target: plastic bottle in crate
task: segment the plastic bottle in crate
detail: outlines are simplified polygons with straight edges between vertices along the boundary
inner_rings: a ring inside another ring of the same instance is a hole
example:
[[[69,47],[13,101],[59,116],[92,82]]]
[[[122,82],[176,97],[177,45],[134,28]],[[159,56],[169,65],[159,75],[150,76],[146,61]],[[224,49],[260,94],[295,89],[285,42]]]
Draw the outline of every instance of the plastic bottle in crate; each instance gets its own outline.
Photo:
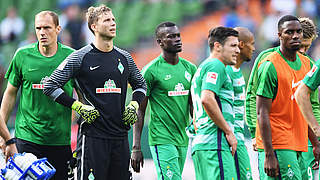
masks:
[[[15,173],[16,172],[12,170],[7,168],[4,176],[6,180],[19,180],[20,176]]]
[[[34,155],[30,153],[24,153],[20,155],[17,155],[14,159],[15,164],[22,170],[24,171],[31,165],[32,165],[33,162],[37,160],[37,157]]]

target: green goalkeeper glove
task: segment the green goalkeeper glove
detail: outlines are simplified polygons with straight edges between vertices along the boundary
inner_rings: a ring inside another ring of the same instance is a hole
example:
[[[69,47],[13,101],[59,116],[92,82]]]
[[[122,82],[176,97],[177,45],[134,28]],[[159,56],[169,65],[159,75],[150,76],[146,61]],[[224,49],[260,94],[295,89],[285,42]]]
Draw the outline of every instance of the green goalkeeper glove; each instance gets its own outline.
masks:
[[[137,115],[137,111],[139,107],[139,105],[137,101],[131,101],[128,106],[127,105],[124,112],[123,113],[123,117],[122,115],[124,122],[124,123],[126,126],[130,126],[134,124],[137,120],[138,119]]]
[[[100,116],[99,112],[94,107],[89,105],[85,105],[82,103],[78,101],[75,101],[72,105],[72,107],[71,108],[77,112],[86,122],[90,124],[93,123],[96,118]]]

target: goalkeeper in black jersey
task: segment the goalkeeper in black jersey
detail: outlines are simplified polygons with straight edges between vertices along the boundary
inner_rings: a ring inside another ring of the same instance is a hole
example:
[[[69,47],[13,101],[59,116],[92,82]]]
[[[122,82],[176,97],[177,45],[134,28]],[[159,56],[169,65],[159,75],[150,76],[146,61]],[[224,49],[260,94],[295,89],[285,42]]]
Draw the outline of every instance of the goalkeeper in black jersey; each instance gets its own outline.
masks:
[[[95,36],[94,44],[90,44],[73,53],[65,59],[45,83],[44,93],[52,98],[57,102],[78,112],[81,117],[80,121],[77,151],[77,165],[78,179],[107,179],[128,180],[131,176],[129,169],[129,162],[130,158],[127,132],[132,124],[137,120],[137,110],[146,93],[146,85],[143,78],[129,53],[113,45],[113,39],[116,35],[116,26],[115,19],[110,8],[103,5],[97,7],[89,7],[87,14],[88,26]],[[79,101],[77,101],[66,94],[61,88],[71,77],[75,80],[79,94]],[[125,107],[125,103],[128,81],[133,89],[132,100],[129,105]]]

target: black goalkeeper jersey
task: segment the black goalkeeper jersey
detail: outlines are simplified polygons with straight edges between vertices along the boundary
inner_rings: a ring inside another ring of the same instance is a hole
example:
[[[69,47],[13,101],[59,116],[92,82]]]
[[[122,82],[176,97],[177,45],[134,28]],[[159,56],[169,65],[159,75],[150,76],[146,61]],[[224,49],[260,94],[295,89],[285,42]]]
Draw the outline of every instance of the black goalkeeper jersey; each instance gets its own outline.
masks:
[[[130,54],[127,52],[114,46],[113,50],[109,52],[103,52],[97,49],[93,44],[89,44],[81,49],[76,51],[67,57],[53,73],[46,83],[44,93],[50,96],[54,99],[58,98],[63,92],[61,88],[69,79],[73,78],[76,83],[76,87],[80,92],[79,96],[81,97],[83,103],[94,106],[99,111],[100,115],[92,124],[85,123],[81,132],[88,136],[95,137],[113,139],[118,139],[127,138],[127,129],[124,125],[122,119],[122,114],[125,108],[125,103],[127,91],[127,86],[129,82],[134,92],[146,92],[146,84],[140,72],[136,66]]]

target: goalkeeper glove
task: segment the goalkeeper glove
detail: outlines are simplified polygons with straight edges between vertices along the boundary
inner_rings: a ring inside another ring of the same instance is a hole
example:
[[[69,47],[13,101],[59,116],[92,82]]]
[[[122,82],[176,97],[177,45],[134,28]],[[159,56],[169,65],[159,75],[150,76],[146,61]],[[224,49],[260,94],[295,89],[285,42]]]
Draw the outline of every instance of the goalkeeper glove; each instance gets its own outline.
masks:
[[[124,122],[124,123],[126,126],[130,126],[134,124],[137,120],[138,119],[137,115],[137,111],[139,107],[139,105],[137,101],[131,101],[128,106],[127,105],[124,112],[123,113],[123,117],[122,115]]]
[[[75,101],[72,105],[72,107],[71,108],[77,112],[86,122],[90,124],[93,123],[96,118],[100,116],[99,112],[93,107],[89,105],[85,105],[78,101]]]

